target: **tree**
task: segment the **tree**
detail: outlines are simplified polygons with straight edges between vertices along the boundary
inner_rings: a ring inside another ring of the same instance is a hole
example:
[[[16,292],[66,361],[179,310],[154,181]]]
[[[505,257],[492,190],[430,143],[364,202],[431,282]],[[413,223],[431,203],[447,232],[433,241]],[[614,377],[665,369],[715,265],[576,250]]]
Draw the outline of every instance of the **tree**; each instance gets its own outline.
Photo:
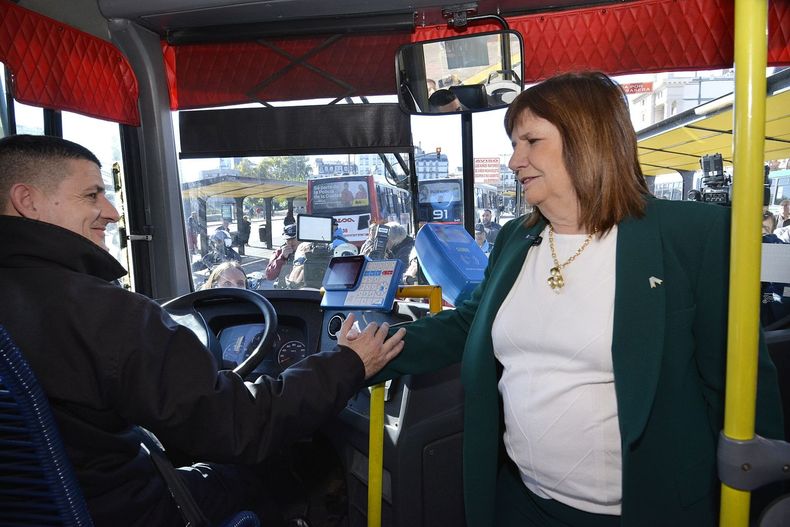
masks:
[[[282,156],[278,157],[266,157],[256,164],[247,158],[243,159],[236,167],[239,171],[240,176],[264,179],[299,182],[304,181],[312,175],[312,168],[307,156]],[[251,207],[255,208],[264,206],[264,198],[246,198],[244,204],[245,208]],[[276,202],[272,204],[276,210],[278,206]]]
[[[248,158],[244,158],[236,165],[236,169],[240,171],[239,172],[240,176],[245,177],[257,177],[256,167]]]

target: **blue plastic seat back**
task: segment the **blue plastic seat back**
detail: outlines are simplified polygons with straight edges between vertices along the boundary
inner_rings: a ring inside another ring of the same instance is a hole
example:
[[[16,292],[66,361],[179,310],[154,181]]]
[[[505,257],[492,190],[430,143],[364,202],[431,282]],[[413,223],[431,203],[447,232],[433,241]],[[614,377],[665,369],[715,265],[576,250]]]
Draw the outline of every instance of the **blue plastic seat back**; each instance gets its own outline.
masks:
[[[0,527],[48,526],[93,527],[84,497],[76,479],[73,468],[68,459],[47,400],[30,367],[4,327],[0,324]],[[250,511],[241,511],[223,522],[222,527],[260,527],[258,517]]]
[[[72,467],[67,457],[47,400],[32,371],[4,328],[0,325],[0,525],[27,526],[89,526],[93,525]]]
[[[222,527],[260,527],[259,517],[254,513],[250,511],[242,511],[225,521],[222,525]]]

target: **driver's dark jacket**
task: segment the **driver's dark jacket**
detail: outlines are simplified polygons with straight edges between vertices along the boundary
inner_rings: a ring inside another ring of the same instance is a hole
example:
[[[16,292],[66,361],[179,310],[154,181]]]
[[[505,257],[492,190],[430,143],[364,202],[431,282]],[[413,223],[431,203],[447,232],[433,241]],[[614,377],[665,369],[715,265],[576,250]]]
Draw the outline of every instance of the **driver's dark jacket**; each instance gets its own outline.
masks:
[[[201,461],[256,463],[289,440],[306,435],[342,409],[349,398],[363,384],[364,366],[358,356],[348,349],[317,354],[293,366],[277,379],[261,377],[254,383],[245,383],[233,372],[217,372],[217,362],[190,330],[178,325],[154,301],[112,284],[126,272],[111,255],[84,237],[50,224],[0,215],[0,319],[32,367],[50,401],[57,423],[96,525],[154,525],[157,512],[171,499],[153,464],[140,448],[139,424],[155,433],[163,442]]]

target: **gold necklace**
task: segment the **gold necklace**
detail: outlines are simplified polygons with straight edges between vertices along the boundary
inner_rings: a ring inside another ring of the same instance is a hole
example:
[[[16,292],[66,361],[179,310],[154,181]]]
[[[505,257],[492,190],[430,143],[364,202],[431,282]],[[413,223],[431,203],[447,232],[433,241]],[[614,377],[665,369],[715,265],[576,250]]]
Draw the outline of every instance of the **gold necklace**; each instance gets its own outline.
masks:
[[[559,293],[560,289],[564,286],[564,280],[561,271],[577,258],[586,248],[589,244],[597,231],[597,229],[590,233],[577,251],[561,265],[559,262],[556,253],[554,239],[554,233],[553,226],[549,223],[549,242],[551,254],[554,265],[550,270],[550,275],[547,281],[553,291]]]

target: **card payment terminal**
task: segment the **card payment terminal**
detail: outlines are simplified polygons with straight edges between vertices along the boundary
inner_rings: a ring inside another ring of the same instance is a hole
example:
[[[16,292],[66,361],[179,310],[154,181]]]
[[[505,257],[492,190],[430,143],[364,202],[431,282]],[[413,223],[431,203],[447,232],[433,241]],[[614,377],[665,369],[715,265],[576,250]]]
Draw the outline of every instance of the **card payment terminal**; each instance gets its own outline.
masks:
[[[390,311],[393,306],[396,292],[404,269],[403,263],[399,259],[371,260],[363,255],[335,257],[330,260],[323,282],[325,292],[320,305],[325,308],[342,309],[357,309]]]

